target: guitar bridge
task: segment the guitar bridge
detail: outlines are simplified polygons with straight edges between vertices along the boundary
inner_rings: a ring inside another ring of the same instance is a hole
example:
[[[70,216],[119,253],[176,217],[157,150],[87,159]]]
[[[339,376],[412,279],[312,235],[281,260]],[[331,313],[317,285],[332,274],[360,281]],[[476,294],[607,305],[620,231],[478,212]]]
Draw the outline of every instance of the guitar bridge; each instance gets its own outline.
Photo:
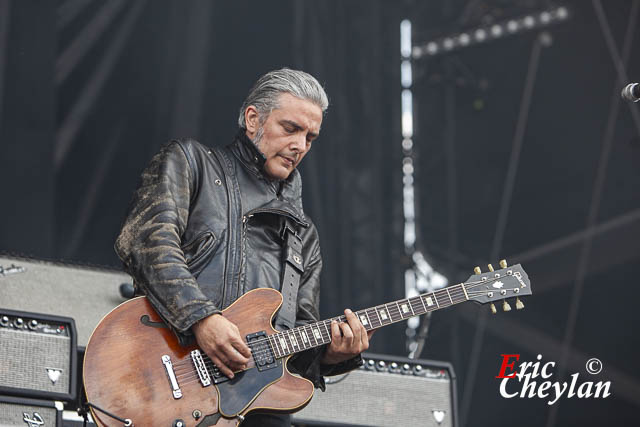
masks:
[[[246,336],[247,343],[251,350],[254,361],[259,372],[279,366],[279,361],[275,357],[267,335],[265,331],[261,331],[259,332],[253,333]]]
[[[205,364],[200,351],[196,349],[196,350],[191,351],[190,355],[195,369],[202,385],[204,387],[211,385],[211,378]]]

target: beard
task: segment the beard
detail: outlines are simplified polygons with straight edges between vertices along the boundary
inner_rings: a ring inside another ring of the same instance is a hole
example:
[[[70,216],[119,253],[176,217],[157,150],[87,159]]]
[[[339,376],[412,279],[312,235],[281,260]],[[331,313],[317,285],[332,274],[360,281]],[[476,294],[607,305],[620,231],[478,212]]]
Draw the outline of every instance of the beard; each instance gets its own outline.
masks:
[[[260,144],[262,140],[264,133],[264,129],[262,125],[259,125],[259,126],[254,139],[252,141],[257,148],[260,149]]]

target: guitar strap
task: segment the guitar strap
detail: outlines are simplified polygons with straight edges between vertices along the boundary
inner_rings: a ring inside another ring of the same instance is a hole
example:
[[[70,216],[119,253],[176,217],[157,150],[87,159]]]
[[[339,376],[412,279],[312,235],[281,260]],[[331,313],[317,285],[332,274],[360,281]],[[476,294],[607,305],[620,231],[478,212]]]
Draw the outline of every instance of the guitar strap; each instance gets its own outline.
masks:
[[[291,329],[295,326],[295,322],[297,311],[297,296],[301,276],[304,271],[302,252],[302,240],[296,231],[296,227],[289,218],[283,217],[282,224],[281,237],[283,241],[283,248],[282,252],[283,264],[281,283],[281,293],[283,297],[283,302],[275,322],[278,329]]]

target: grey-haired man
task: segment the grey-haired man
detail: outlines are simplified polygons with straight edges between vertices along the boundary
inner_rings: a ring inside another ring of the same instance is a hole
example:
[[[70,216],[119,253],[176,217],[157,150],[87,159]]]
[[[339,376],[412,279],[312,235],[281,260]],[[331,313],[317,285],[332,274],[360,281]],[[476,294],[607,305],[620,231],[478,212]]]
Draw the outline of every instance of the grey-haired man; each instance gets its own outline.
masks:
[[[257,81],[242,106],[238,120],[240,129],[233,142],[224,148],[210,148],[192,140],[174,140],[157,154],[145,172],[115,247],[127,270],[133,277],[138,292],[146,296],[183,344],[196,341],[226,376],[233,377],[233,371],[241,369],[249,362],[250,352],[236,326],[219,313],[248,290],[260,287],[280,288],[283,267],[281,231],[283,223],[290,224],[301,239],[303,264],[296,300],[295,325],[319,321],[319,276],[322,265],[317,230],[302,209],[300,173],[296,169],[320,133],[323,115],[329,104],[324,90],[315,78],[306,73],[285,68],[267,73]],[[323,376],[345,372],[358,366],[360,353],[368,348],[370,335],[350,310],[344,310],[348,323],[333,323],[331,327],[332,341],[328,346],[303,352],[290,363],[292,370],[313,381],[316,387],[324,389]],[[247,417],[243,425],[282,426],[291,424],[288,416],[259,414]]]

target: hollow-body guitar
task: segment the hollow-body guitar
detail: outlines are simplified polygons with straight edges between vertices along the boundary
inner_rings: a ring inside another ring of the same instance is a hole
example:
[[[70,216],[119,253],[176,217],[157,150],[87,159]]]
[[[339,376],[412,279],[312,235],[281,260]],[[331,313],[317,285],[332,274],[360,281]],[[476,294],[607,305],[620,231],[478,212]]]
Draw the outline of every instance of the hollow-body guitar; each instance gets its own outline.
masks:
[[[331,342],[330,325],[332,320],[347,321],[343,316],[309,324],[285,331],[276,331],[272,326],[272,321],[282,301],[281,293],[269,288],[261,288],[248,292],[223,311],[223,315],[236,325],[253,353],[246,369],[236,373],[233,379],[226,378],[197,346],[182,347],[145,297],[138,297],[121,304],[104,317],[93,332],[86,349],[84,363],[84,385],[94,420],[101,426],[117,426],[126,425],[162,427],[213,426],[237,426],[250,411],[294,412],[303,408],[312,399],[314,388],[311,382],[289,372],[286,363],[293,354]],[[465,282],[428,293],[361,310],[355,313],[367,330],[375,329],[416,316],[467,301],[489,304],[495,313],[494,301],[504,300],[503,307],[508,308],[507,298],[516,298],[516,308],[523,307],[519,297],[532,294],[529,279],[519,264],[508,267],[502,262],[503,269],[473,275]]]

